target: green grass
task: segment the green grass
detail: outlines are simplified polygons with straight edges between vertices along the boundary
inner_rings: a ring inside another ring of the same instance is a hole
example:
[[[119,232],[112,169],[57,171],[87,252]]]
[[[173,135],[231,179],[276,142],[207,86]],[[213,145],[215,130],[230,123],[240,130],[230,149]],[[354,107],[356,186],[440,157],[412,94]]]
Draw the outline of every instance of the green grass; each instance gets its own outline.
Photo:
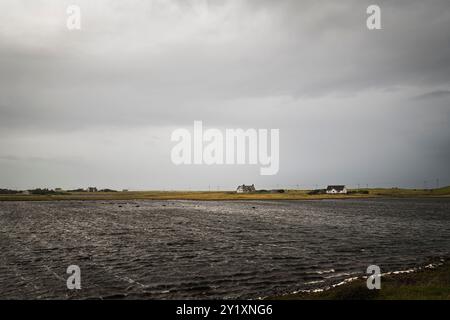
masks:
[[[450,196],[450,186],[434,189],[412,189],[390,188],[382,188],[368,189],[370,193],[374,195],[381,196],[390,197],[388,196],[397,197],[425,197],[446,196]]]
[[[403,198],[414,197],[450,197],[450,186],[444,188],[427,190],[415,189],[399,189],[395,188],[389,189],[383,189],[379,188],[373,189],[360,189],[367,190],[368,194],[327,195],[326,194],[312,195],[308,194],[309,190],[288,190],[284,193],[264,193],[238,194],[232,191],[213,191],[209,192],[205,191],[140,191],[118,192],[95,192],[91,193],[85,192],[63,192],[62,194],[50,195],[26,195],[22,194],[6,195],[0,195],[0,201],[35,201],[44,200],[48,201],[57,200],[138,200],[142,199],[153,200],[308,200],[331,199],[351,199],[358,198],[391,197]]]
[[[272,297],[269,299],[294,300],[391,300],[450,300],[450,264],[448,262],[434,269],[423,269],[419,271],[407,274],[387,275],[381,278],[381,290],[367,290],[366,279],[359,279],[349,283],[324,291],[316,293],[303,293],[293,294],[276,297]]]

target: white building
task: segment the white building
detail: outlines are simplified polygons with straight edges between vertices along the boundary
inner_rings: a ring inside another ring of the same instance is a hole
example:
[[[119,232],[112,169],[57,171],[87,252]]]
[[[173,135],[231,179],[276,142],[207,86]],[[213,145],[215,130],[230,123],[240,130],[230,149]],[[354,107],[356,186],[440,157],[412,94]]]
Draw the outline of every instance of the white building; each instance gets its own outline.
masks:
[[[347,190],[345,185],[329,185],[326,190],[326,193],[329,194],[347,194]]]
[[[254,184],[250,185],[246,186],[248,185],[243,184],[243,185],[238,186],[236,192],[239,193],[248,193],[255,192],[256,190]]]

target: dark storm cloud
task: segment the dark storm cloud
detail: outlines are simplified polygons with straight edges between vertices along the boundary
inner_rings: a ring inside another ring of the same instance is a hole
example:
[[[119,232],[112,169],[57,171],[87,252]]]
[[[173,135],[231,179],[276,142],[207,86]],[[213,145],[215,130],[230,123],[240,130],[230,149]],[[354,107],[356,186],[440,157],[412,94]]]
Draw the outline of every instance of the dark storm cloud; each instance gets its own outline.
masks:
[[[68,31],[65,26],[67,1],[3,1],[0,5],[0,131],[3,138],[0,143],[4,157],[20,153],[22,158],[46,157],[45,152],[52,152],[51,158],[92,157],[100,164],[95,170],[102,178],[110,176],[116,167],[108,166],[102,157],[108,151],[117,159],[124,157],[114,145],[124,136],[136,141],[129,153],[140,152],[150,143],[153,156],[146,164],[173,171],[167,161],[169,127],[192,126],[192,121],[199,119],[212,126],[227,127],[277,127],[282,131],[285,164],[280,171],[280,180],[287,181],[293,176],[313,184],[334,152],[346,150],[342,160],[352,164],[350,168],[340,168],[341,175],[329,169],[329,176],[351,182],[358,180],[352,170],[367,175],[366,180],[374,180],[385,172],[397,172],[396,180],[411,184],[409,176],[438,175],[449,156],[441,149],[448,145],[449,125],[448,89],[450,85],[450,3],[446,0],[419,1],[414,0],[378,1],[382,11],[382,30],[369,31],[366,27],[366,9],[373,1],[268,1],[221,0],[217,1],[84,1],[77,1],[82,10],[82,31]],[[369,175],[370,168],[353,160],[364,156],[379,165],[379,171]],[[150,127],[151,134],[164,143],[157,144],[127,133],[140,134]],[[14,180],[13,172],[21,167],[10,162],[3,173],[9,182]],[[175,182],[164,176],[151,179],[162,184]],[[302,159],[308,169],[299,169],[295,159]],[[334,144],[328,137],[346,138]],[[134,177],[133,184],[140,179],[137,173],[127,172]],[[313,139],[323,140],[319,149]],[[302,150],[292,147],[301,141]],[[227,179],[218,170],[219,179]],[[132,163],[136,168],[145,164]]]
[[[429,92],[424,94],[418,95],[420,96],[415,97],[416,100],[426,100],[433,99],[450,98],[450,90],[436,90],[438,91]]]
[[[192,112],[215,118],[209,111],[218,100],[252,97],[291,96],[298,98],[311,96],[316,97],[334,93],[352,94],[372,88],[382,89],[399,87],[448,84],[450,79],[450,49],[447,36],[450,32],[450,14],[448,2],[435,0],[425,5],[418,1],[381,2],[383,30],[371,32],[365,28],[365,9],[369,2],[359,1],[334,2],[298,1],[269,1],[245,2],[239,5],[234,2],[212,2],[209,7],[215,20],[192,28],[197,12],[182,2],[175,2],[181,13],[190,18],[172,25],[161,22],[165,8],[154,2],[147,21],[141,2],[131,6],[110,7],[103,17],[86,2],[83,13],[87,21],[79,34],[67,32],[57,25],[48,38],[41,34],[44,44],[28,46],[27,39],[31,36],[26,28],[24,40],[1,41],[2,60],[0,80],[8,111],[2,118],[2,125],[39,125],[45,128],[59,129],[116,123],[121,125],[162,124],[177,122]],[[33,121],[28,121],[24,113],[33,113]],[[162,27],[157,33],[148,29]],[[137,15],[135,24],[129,19]],[[18,23],[15,27],[19,30],[24,27]],[[184,34],[184,28],[192,30]]]

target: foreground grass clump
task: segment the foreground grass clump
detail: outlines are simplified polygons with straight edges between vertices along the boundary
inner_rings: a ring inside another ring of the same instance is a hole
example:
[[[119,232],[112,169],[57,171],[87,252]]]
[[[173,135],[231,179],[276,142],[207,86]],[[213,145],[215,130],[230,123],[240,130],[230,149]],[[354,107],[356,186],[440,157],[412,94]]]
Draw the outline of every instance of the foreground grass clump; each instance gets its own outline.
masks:
[[[387,275],[382,277],[380,290],[367,290],[366,279],[359,279],[353,282],[321,292],[315,293],[301,293],[281,296],[274,299],[293,300],[293,299],[312,300],[450,300],[450,264],[448,262],[434,269],[423,269],[419,271],[407,274]]]

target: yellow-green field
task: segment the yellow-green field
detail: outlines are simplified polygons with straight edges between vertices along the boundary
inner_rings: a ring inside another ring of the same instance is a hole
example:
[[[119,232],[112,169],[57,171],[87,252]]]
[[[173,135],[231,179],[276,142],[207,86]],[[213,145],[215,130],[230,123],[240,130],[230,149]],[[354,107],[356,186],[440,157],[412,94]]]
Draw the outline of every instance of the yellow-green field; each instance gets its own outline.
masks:
[[[116,192],[62,192],[61,194],[49,195],[38,195],[12,194],[4,195],[0,194],[0,201],[8,201],[71,200],[174,200],[275,200],[304,200],[337,199],[367,198],[382,197],[408,198],[419,197],[450,197],[450,186],[444,188],[424,190],[420,189],[380,188],[353,190],[354,191],[367,191],[367,194],[359,193],[343,195],[328,195],[324,194],[308,195],[309,190],[287,190],[283,193],[260,193],[240,194],[230,191],[169,191],[138,191]]]

